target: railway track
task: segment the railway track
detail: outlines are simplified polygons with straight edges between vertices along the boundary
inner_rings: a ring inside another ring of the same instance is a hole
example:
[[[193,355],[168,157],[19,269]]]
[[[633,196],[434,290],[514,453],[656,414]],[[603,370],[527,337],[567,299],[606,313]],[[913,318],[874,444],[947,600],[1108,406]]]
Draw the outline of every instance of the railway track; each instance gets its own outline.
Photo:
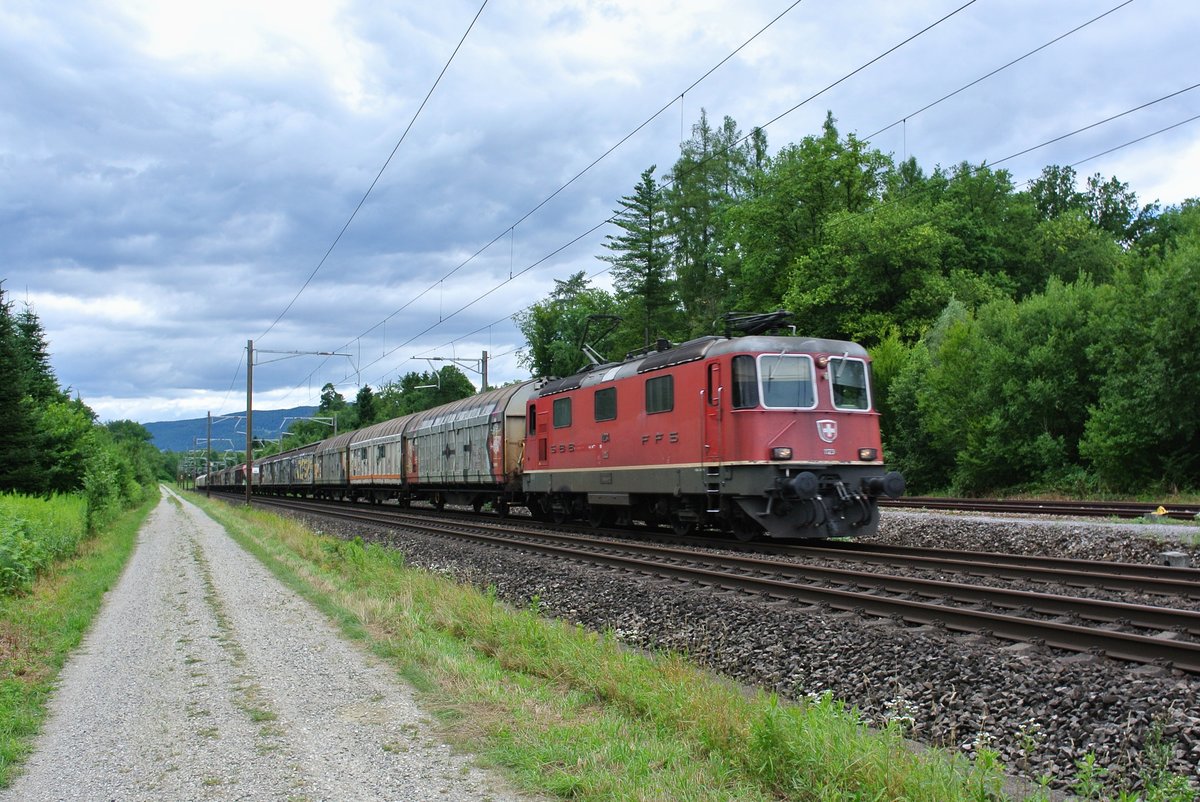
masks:
[[[1200,675],[1200,611],[984,586],[978,584],[899,575],[872,570],[800,563],[767,553],[716,553],[678,545],[549,531],[511,519],[504,521],[436,517],[410,510],[259,498],[255,504],[365,524],[460,538],[491,547],[520,550],[660,579],[847,613],[890,618],[903,625],[933,626],[1141,663],[1157,664]],[[1200,583],[1200,570],[997,555],[939,555],[931,550],[826,545],[781,547],[797,553],[875,565],[916,564],[946,573],[1026,579],[1041,582],[1151,593],[1164,598],[1196,598]]]
[[[1129,519],[1146,518],[1163,518],[1175,520],[1200,521],[1200,504],[1176,504],[1168,505],[1126,502],[1060,501],[1030,500],[999,500],[931,497],[906,497],[897,499],[880,498],[879,503],[881,507],[926,509],[1003,514],[1035,514],[1061,516],[1096,517]]]

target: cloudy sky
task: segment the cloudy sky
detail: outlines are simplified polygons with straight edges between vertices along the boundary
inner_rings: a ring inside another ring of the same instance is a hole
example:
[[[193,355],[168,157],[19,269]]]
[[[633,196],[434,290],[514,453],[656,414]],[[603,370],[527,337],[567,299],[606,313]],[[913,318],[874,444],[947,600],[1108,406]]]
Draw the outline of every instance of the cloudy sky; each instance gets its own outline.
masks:
[[[729,114],[744,132],[764,123],[772,151],[817,131],[828,109],[843,132],[864,136],[895,157],[916,156],[923,167],[995,161],[1199,83],[1200,3],[1184,0],[955,0],[489,0],[410,2],[0,0],[0,276],[11,301],[31,304],[46,329],[56,374],[106,420],[157,421],[244,410],[247,339],[256,342],[255,408],[279,408],[316,402],[323,383],[334,382],[345,396],[429,366],[426,356],[475,360],[487,349],[493,384],[524,375],[516,359],[523,340],[509,318],[576,271],[600,272],[604,222],[650,164],[668,170],[703,107],[716,120]],[[1078,165],[1077,173],[1117,175],[1145,202],[1175,203],[1200,195],[1199,119]],[[1200,114],[1198,88],[1002,163],[1019,183],[1037,176],[1044,164],[1073,164]],[[926,111],[925,106],[1112,9],[1110,14]],[[640,130],[592,168],[588,166],[644,123]],[[300,351],[336,351],[349,356],[289,355]]]

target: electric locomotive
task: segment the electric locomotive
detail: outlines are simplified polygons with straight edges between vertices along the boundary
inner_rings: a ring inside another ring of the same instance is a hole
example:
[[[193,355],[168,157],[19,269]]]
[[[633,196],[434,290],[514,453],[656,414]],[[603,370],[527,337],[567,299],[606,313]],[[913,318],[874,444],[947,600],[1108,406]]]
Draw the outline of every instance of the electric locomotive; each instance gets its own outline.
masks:
[[[878,526],[878,496],[899,496],[905,487],[902,475],[884,470],[878,415],[872,404],[869,355],[859,344],[837,340],[754,334],[738,337],[705,336],[673,347],[666,343],[618,364],[596,365],[581,373],[544,384],[529,404],[522,480],[531,511],[557,519],[584,518],[596,525],[634,520],[670,525],[681,535],[700,527],[717,527],[745,540],[756,536],[803,539],[872,534]],[[755,327],[759,331],[778,324],[779,316],[769,316]]]

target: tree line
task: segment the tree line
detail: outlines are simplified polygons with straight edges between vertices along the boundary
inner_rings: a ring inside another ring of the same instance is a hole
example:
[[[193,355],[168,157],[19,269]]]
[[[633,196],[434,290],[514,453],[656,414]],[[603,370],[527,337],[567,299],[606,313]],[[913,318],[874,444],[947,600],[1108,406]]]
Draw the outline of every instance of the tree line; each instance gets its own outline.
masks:
[[[663,338],[676,341],[718,332],[724,313],[790,309],[802,335],[855,340],[870,349],[875,361],[876,396],[889,461],[906,474],[911,490],[980,493],[1037,489],[1076,493],[1173,491],[1200,487],[1200,396],[1190,386],[1200,375],[1200,200],[1176,205],[1140,204],[1135,192],[1115,177],[1079,176],[1071,166],[1047,165],[1038,178],[1018,187],[1007,170],[966,163],[926,171],[913,157],[899,162],[853,135],[841,136],[831,113],[819,132],[771,153],[761,129],[744,136],[729,116],[716,128],[703,111],[674,165],[659,179],[654,165],[645,170],[612,219],[619,232],[609,236],[599,259],[610,265],[613,291],[595,287],[584,269],[556,283],[552,293],[516,317],[528,344],[524,362],[534,375],[566,375],[584,367],[583,343],[614,360]]]
[[[399,379],[389,381],[376,391],[369,385],[361,385],[351,402],[330,382],[322,387],[319,406],[313,420],[296,421],[276,443],[265,444],[263,449],[255,452],[257,456],[265,456],[328,438],[334,434],[358,429],[448,403],[475,394],[475,389],[465,374],[453,365],[447,365],[435,371],[411,372]]]
[[[151,435],[142,425],[126,420],[98,424],[96,415],[79,397],[71,398],[70,388],[62,388],[50,364],[47,340],[39,318],[27,303],[17,312],[0,282],[0,408],[5,411],[5,436],[0,439],[0,492],[45,497],[81,493],[87,500],[88,526],[101,524],[116,511],[141,499],[145,488],[152,487],[159,478],[172,479],[161,454],[151,444]]]

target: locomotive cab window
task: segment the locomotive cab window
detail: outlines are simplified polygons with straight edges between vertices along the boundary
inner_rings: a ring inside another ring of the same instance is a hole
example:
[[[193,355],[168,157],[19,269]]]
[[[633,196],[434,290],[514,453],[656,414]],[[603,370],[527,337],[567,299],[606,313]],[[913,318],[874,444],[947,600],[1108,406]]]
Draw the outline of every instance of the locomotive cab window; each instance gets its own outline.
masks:
[[[672,411],[674,399],[673,388],[673,375],[667,375],[658,377],[647,379],[645,389],[646,413],[652,414]]]
[[[617,408],[616,387],[610,387],[596,390],[594,396],[594,420],[597,422],[614,420],[617,416]]]
[[[795,355],[780,354],[759,356],[759,373],[763,406],[770,408],[811,408],[815,406],[815,392],[813,364],[811,358],[806,355]]]
[[[555,428],[562,428],[569,427],[572,422],[571,397],[555,399],[553,403],[553,424]]]
[[[758,406],[758,383],[754,357],[746,355],[733,356],[732,363],[732,405],[734,409],[746,409]]]
[[[869,410],[869,399],[866,363],[858,359],[843,358],[830,358],[828,375],[831,385],[831,394],[835,408],[846,410]]]

